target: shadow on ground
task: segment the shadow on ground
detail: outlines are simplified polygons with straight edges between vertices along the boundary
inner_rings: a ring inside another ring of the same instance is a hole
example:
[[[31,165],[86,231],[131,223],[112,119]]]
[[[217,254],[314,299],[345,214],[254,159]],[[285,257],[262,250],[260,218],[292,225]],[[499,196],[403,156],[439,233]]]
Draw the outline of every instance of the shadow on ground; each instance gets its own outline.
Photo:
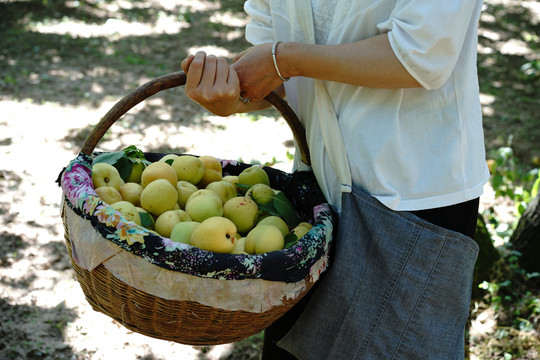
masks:
[[[42,308],[37,306],[17,305],[11,305],[5,300],[0,298],[0,338],[0,358],[5,359],[77,359],[69,344],[65,343],[63,337],[63,328],[77,316],[74,311],[66,308],[65,304],[61,303],[52,309]],[[42,340],[47,337],[47,342]]]
[[[537,115],[539,109],[538,100],[540,96],[540,41],[538,37],[540,30],[540,23],[537,15],[533,14],[530,9],[519,2],[511,2],[505,5],[486,3],[483,17],[480,26],[482,30],[479,40],[481,46],[489,51],[480,51],[478,64],[481,92],[494,98],[484,112],[484,124],[488,152],[492,152],[499,147],[508,145],[508,139],[513,138],[510,144],[518,158],[525,164],[531,165],[532,157],[540,155],[540,121]]]
[[[180,62],[192,48],[209,46],[220,49],[227,49],[229,60],[248,45],[243,34],[243,26],[218,22],[212,18],[222,13],[243,17],[242,1],[205,1],[206,6],[196,9],[178,3],[168,8],[142,1],[133,1],[130,8],[119,8],[111,5],[115,1],[81,2],[31,0],[27,1],[0,2],[0,64],[0,90],[2,98],[41,104],[50,102],[65,106],[75,106],[84,105],[98,107],[105,101],[116,101],[146,81],[180,69]],[[185,97],[181,88],[159,94],[161,102],[157,105],[147,107],[133,115],[127,114],[122,125],[129,131],[142,132],[156,123],[173,121],[183,126],[212,126],[201,119],[207,112]],[[165,19],[182,29],[174,33],[154,33],[121,36],[122,26],[136,23],[142,26],[155,26],[160,19]],[[46,25],[61,25],[68,22],[74,22],[75,26],[88,27],[88,31],[80,29],[76,36],[69,33],[38,32],[35,27]],[[118,33],[111,36],[84,34],[115,21],[119,23]],[[85,128],[71,134],[71,139],[65,139],[77,147],[81,145],[90,129]],[[156,106],[162,116],[155,116]],[[160,147],[151,150],[168,150]]]

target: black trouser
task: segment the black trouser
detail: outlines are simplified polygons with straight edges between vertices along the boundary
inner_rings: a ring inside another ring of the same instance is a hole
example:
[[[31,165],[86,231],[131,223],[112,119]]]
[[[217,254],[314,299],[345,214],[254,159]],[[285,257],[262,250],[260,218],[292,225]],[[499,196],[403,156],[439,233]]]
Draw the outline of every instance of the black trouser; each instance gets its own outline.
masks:
[[[423,219],[437,225],[447,229],[459,232],[474,239],[477,222],[479,203],[479,199],[477,198],[472,200],[454,205],[438,208],[417,211],[413,211],[414,214]],[[263,349],[262,360],[296,360],[296,357],[276,345],[276,344],[292,327],[302,312],[318,283],[316,283],[310,292],[303,298],[290,310],[265,330]]]

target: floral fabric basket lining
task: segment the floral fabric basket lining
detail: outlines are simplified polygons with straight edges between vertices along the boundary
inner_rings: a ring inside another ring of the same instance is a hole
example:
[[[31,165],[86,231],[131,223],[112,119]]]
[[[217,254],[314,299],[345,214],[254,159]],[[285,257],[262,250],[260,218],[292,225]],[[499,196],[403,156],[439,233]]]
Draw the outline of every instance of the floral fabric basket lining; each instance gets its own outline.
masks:
[[[273,187],[297,195],[291,197],[305,219],[308,215],[314,226],[301,242],[285,250],[257,255],[240,255],[212,253],[156,235],[143,227],[130,222],[98,197],[93,188],[91,176],[91,158],[81,153],[63,173],[61,184],[65,194],[65,209],[71,243],[73,260],[83,269],[91,271],[101,264],[123,281],[138,289],[167,299],[182,300],[195,300],[207,305],[232,310],[263,312],[282,302],[283,298],[294,298],[306,289],[304,278],[310,277],[314,283],[327,266],[332,232],[332,211],[325,202],[311,207],[311,202],[321,196],[310,172],[289,174],[265,166]],[[199,278],[209,278],[219,280],[247,280],[242,282],[221,282],[219,296],[204,294],[204,286]],[[238,174],[249,165],[233,161],[221,161],[225,174]],[[258,287],[264,283],[265,291],[258,288],[255,293],[250,285],[253,279],[262,280],[256,282]],[[163,154],[146,154],[155,160]],[[266,294],[266,299],[256,298],[261,294]],[[309,216],[309,207],[315,212]]]

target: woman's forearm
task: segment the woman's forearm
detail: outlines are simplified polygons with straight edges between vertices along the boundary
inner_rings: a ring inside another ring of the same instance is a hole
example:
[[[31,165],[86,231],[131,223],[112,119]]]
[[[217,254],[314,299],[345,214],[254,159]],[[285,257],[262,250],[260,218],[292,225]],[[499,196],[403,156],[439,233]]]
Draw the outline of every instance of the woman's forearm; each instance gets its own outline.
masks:
[[[296,43],[280,43],[277,52],[277,60],[280,71],[284,77],[302,76],[366,87],[377,88],[412,88],[421,86],[407,71],[395,55],[390,44],[386,33],[354,43],[334,45],[319,45]]]

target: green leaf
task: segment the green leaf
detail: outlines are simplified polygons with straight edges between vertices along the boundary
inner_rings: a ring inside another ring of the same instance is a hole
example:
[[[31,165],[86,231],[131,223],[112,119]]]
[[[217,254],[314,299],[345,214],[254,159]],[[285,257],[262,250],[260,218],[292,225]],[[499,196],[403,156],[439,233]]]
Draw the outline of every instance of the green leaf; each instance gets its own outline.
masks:
[[[274,209],[273,200],[274,198],[275,200],[275,195],[262,195],[264,196],[258,195],[259,196],[255,199],[253,199],[257,205],[257,206],[262,207],[266,207],[264,206]]]
[[[239,183],[235,183],[235,184],[239,190],[240,189],[243,193],[245,193],[249,190],[251,186],[249,185]]]
[[[107,163],[113,165],[118,171],[123,180],[127,179],[131,173],[132,168],[133,164],[131,159],[129,159],[123,151],[118,152],[114,152],[101,154],[95,157],[93,163]]]
[[[141,223],[142,226],[148,229],[153,229],[154,225],[154,222],[150,214],[149,214],[145,212],[139,212]]]
[[[300,223],[300,220],[293,206],[283,192],[279,192],[274,196],[274,200],[273,204],[275,208],[286,222],[289,226],[294,227]]]
[[[516,209],[517,213],[521,216],[525,212],[526,208],[526,202],[522,202],[524,201],[516,203]]]
[[[118,160],[125,156],[125,153],[122,151],[118,151],[120,152],[116,152],[104,153],[99,155],[94,158],[93,163],[107,163],[112,165],[116,164]]]
[[[260,210],[265,213],[276,216],[280,217],[281,215],[275,208],[272,203],[268,203],[270,204],[258,205],[259,210]]]
[[[284,237],[284,241],[285,243],[284,248],[286,249],[292,246],[297,243],[298,239],[297,235],[293,233],[289,233]]]
[[[146,160],[145,156],[142,150],[138,149],[134,144],[123,149],[123,151],[128,158],[135,159],[142,159]]]
[[[283,192],[279,191],[278,193],[272,196],[266,196],[256,200],[256,202],[260,210],[271,215],[277,216],[282,218],[289,226],[294,227],[300,223],[300,220],[293,206],[287,197]],[[236,185],[241,192],[245,193],[252,187],[246,184],[236,183]],[[270,198],[274,199],[262,205],[261,200],[266,200]]]
[[[503,176],[500,174],[498,173],[494,175],[492,179],[492,187],[495,189],[497,189],[502,185],[503,181]]]
[[[124,181],[130,176],[132,170],[133,164],[132,160],[126,157],[122,157],[115,163],[117,164],[113,164],[117,169],[119,171],[120,175]]]
[[[172,165],[172,164],[174,161],[174,159],[167,159],[166,161],[165,159],[165,163],[169,164],[167,165]]]
[[[534,198],[537,196],[539,190],[540,184],[540,169],[538,172],[538,177],[535,181],[532,187],[531,192],[531,197]]]

